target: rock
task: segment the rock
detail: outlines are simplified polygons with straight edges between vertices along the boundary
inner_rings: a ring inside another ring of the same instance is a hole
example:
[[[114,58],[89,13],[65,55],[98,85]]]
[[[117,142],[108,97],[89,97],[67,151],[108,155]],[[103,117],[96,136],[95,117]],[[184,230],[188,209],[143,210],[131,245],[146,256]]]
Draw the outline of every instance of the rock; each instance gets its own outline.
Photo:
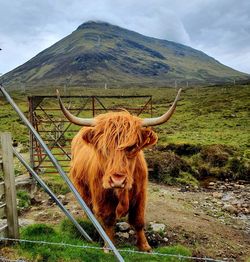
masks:
[[[214,199],[211,200],[211,202],[215,204],[216,202],[217,204],[218,200],[214,198]]]
[[[218,198],[218,199],[222,198],[223,194],[220,192],[213,192],[212,195],[214,198]]]
[[[55,220],[56,219],[60,218],[60,212],[56,212],[55,213],[54,212],[52,216]]]
[[[77,210],[73,210],[70,212],[74,215],[79,215],[81,213]]]
[[[227,192],[229,193],[225,193],[222,198],[221,200],[224,201],[228,201],[234,198],[235,197],[231,194],[233,193]]]
[[[170,240],[168,238],[164,237],[163,240],[164,242],[168,242]]]
[[[216,188],[216,183],[214,182],[209,182],[207,188],[213,190]]]
[[[119,231],[124,232],[129,230],[130,229],[130,225],[128,223],[124,222],[120,222],[115,225],[117,226]]]
[[[66,205],[70,202],[67,200],[65,195],[58,195],[57,197],[63,205]]]
[[[241,188],[241,185],[237,184],[234,184],[234,188],[239,189]]]
[[[129,233],[125,232],[117,232],[116,235],[121,238],[129,239]]]
[[[57,198],[60,200],[64,200],[65,198],[65,196],[60,194],[59,196],[58,194]]]
[[[23,227],[37,223],[34,221],[36,220],[28,219],[27,219],[19,218],[18,221],[20,227]]]
[[[243,207],[242,212],[247,215],[250,214],[250,210],[248,208],[244,208]]]
[[[241,208],[242,204],[241,206],[241,203],[237,203],[237,208]]]
[[[133,230],[129,230],[128,234],[129,232],[129,235],[134,235],[135,233],[135,231]]]
[[[156,233],[164,231],[166,226],[163,224],[150,222],[150,228],[151,228],[153,232],[158,232]]]
[[[228,204],[224,205],[222,208],[222,210],[227,211],[232,214],[234,214],[238,213],[236,208],[232,205]]]
[[[43,210],[39,212],[34,215],[34,218],[37,219],[45,219],[49,217],[50,216],[48,212]]]
[[[226,186],[224,185],[222,185],[218,188],[223,191],[224,190],[226,189]]]
[[[62,201],[63,206],[64,205],[66,205],[70,202],[69,201],[65,199],[65,200]]]
[[[240,207],[242,203],[242,201],[240,200],[234,200],[230,203],[233,205],[236,205]]]
[[[189,190],[185,187],[183,187],[179,189],[179,193],[180,192],[184,193],[188,191]]]
[[[41,205],[42,203],[42,199],[38,197],[34,196],[36,197],[31,198],[31,205]]]
[[[52,206],[54,204],[54,200],[51,198],[50,197],[47,201],[47,205],[50,206]]]
[[[193,187],[194,190],[199,190],[199,186],[196,185],[194,186]]]

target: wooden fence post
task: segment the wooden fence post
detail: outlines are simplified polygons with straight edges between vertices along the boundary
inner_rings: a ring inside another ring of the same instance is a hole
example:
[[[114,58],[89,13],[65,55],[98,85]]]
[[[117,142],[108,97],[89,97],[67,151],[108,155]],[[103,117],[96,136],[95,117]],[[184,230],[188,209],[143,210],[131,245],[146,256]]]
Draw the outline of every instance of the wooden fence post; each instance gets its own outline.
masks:
[[[12,143],[11,134],[9,133],[2,133],[1,136],[2,155],[3,169],[4,176],[5,192],[5,198],[6,206],[5,208],[6,212],[8,229],[7,230],[7,236],[10,238],[19,238],[19,230],[17,210],[16,195],[16,191],[14,171],[13,158]]]

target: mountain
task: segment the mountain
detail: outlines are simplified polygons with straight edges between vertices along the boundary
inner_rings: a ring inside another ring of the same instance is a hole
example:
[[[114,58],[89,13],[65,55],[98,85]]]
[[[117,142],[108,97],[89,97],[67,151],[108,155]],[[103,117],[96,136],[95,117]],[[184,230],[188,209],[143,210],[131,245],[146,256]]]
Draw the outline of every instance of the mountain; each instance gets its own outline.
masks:
[[[115,86],[142,85],[146,85],[163,86],[176,81],[186,83],[187,80],[190,84],[201,83],[212,83],[246,79],[250,76],[240,72],[226,66],[202,52],[181,44],[170,41],[153,38],[116,26],[103,22],[97,22],[89,21],[81,25],[73,32],[69,35],[43,51],[22,65],[9,72],[1,77],[6,86],[13,86],[23,84],[34,87],[42,86],[71,85],[102,86],[106,83]]]

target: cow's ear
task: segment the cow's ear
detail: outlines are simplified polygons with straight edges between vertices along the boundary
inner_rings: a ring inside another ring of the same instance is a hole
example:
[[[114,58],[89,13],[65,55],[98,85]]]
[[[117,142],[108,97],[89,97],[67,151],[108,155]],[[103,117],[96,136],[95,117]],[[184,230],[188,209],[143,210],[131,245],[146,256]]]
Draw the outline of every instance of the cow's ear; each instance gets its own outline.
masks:
[[[94,130],[91,128],[87,128],[84,132],[82,136],[83,140],[88,143],[93,143],[94,134]]]
[[[150,128],[146,128],[142,130],[142,141],[143,139],[142,143],[142,147],[146,147],[147,146],[156,144],[156,143],[158,139],[158,138],[155,132]]]

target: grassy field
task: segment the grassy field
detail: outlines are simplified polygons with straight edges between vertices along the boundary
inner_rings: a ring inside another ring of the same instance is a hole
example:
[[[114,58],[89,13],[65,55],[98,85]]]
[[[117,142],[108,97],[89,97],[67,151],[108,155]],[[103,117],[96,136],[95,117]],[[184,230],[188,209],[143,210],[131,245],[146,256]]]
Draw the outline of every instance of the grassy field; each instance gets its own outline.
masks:
[[[169,123],[154,128],[160,137],[157,147],[146,152],[147,159],[154,172],[150,175],[150,179],[167,184],[177,183],[186,185],[197,186],[200,179],[205,179],[210,176],[218,178],[249,179],[250,154],[249,139],[250,127],[249,123],[250,95],[250,85],[233,86],[194,88],[184,88],[176,112]],[[108,261],[115,261],[113,255],[104,255],[101,251],[80,249],[56,246],[51,247],[47,245],[23,244],[15,246],[17,254],[33,261]],[[153,116],[159,115],[169,108],[175,97],[177,90],[172,88],[146,88],[108,89],[73,88],[65,94],[67,95],[153,95]],[[35,225],[22,230],[21,238],[27,238],[31,240],[42,240],[52,242],[63,242],[75,245],[85,245],[82,240],[73,235],[68,227],[54,227],[43,225]],[[0,96],[0,131],[8,131],[12,133],[13,138],[23,145],[22,152],[27,153],[29,148],[29,137],[27,128],[22,124],[19,118],[4,98]],[[180,261],[173,258],[131,254],[122,252],[126,261]],[[57,177],[46,175],[42,177],[57,194],[67,193],[67,188],[61,186],[63,182]],[[157,248],[153,251],[162,253],[181,254],[187,256],[191,255],[191,251],[182,246],[172,246]],[[15,101],[24,113],[28,116],[28,108],[27,95],[31,95],[32,91],[27,93],[15,93],[11,94]],[[55,95],[55,90],[39,90],[36,94]],[[119,101],[119,106],[130,104],[141,105],[140,101],[135,102],[131,101],[123,102]],[[15,165],[16,176],[24,171],[19,165]],[[118,105],[116,101],[107,100],[105,105],[110,106]],[[50,102],[53,106],[57,104],[57,100]],[[119,246],[121,249],[130,247]],[[86,117],[92,115],[85,113]],[[64,94],[63,88],[60,94]]]
[[[250,148],[250,139],[249,135],[250,131],[249,115],[250,103],[250,85],[241,85],[239,86],[219,86],[199,88],[184,88],[176,112],[170,121],[163,125],[153,128],[157,131],[159,138],[158,147],[169,149],[169,144],[171,150],[185,160],[193,169],[192,175],[196,172],[196,178],[203,177],[202,172],[210,174],[214,176],[223,177],[233,176],[234,170],[243,169],[244,176],[234,174],[234,178],[245,178],[246,174],[249,170]],[[163,113],[169,108],[175,97],[177,90],[173,88],[142,88],[110,89],[72,88],[66,91],[66,95],[120,95],[124,96],[129,95],[153,95],[153,116],[157,116]],[[28,150],[29,142],[28,130],[22,123],[17,115],[3,97],[0,97],[0,131],[11,131],[13,138],[24,145],[23,151]],[[37,94],[42,95],[55,95],[55,89],[46,90],[42,89],[35,92],[18,93],[18,92],[11,94],[18,105],[25,114],[28,115],[28,108],[27,95]],[[111,107],[115,106],[122,107],[127,105],[134,106],[142,106],[145,101],[139,100],[116,100],[106,99],[104,102],[106,106]],[[226,157],[228,161],[221,166],[216,163],[210,164],[211,157],[207,156],[208,154],[217,155],[211,162],[217,161],[221,157]],[[193,147],[195,152],[191,154],[178,154],[178,148],[184,147]],[[57,100],[45,102],[50,106],[57,106]],[[79,116],[91,116],[91,112]],[[64,95],[64,89],[60,89],[61,95]],[[226,171],[227,175],[220,175]],[[146,114],[141,116],[150,117]],[[68,135],[73,137],[73,133]]]
[[[250,95],[250,85],[242,86],[207,87],[201,88],[188,88],[183,90],[181,96],[176,113],[169,123],[163,125],[155,128],[159,135],[159,144],[173,143],[206,144],[222,144],[237,147],[242,151],[249,151],[249,135],[250,127],[249,123]],[[169,107],[176,94],[175,88],[142,88],[136,89],[132,88],[122,89],[93,89],[84,88],[80,89],[72,89],[66,94],[78,95],[153,95],[153,112],[154,116],[161,114]],[[28,142],[28,133],[16,114],[2,97],[0,99],[0,131],[9,130],[13,133],[13,137],[21,142]],[[28,113],[27,94],[14,93],[13,97],[23,112]],[[55,90],[40,90],[35,94],[55,95]]]
[[[105,254],[102,249],[102,244],[100,243],[91,244],[86,242],[76,234],[76,228],[75,230],[72,224],[70,227],[68,222],[63,221],[57,228],[54,228],[45,224],[37,224],[24,228],[21,233],[21,238],[39,242],[40,241],[52,243],[58,243],[59,245],[48,244],[44,243],[26,243],[24,242],[15,246],[14,253],[17,256],[25,257],[27,259],[38,262],[43,261],[51,262],[70,261],[78,262],[83,261],[89,262],[92,261],[117,261],[112,253],[108,254]],[[119,245],[118,248],[125,261],[173,261],[181,261],[174,255],[191,256],[191,251],[183,246],[179,245],[165,247],[161,247],[154,249],[155,253],[163,254],[163,256],[157,255],[132,253],[125,251],[128,250],[132,251],[135,249],[131,246],[125,245]],[[182,258],[182,261],[188,261],[190,260]],[[80,248],[83,246],[91,247],[89,248]],[[89,224],[92,231],[93,226]],[[60,243],[65,243],[66,245],[60,245]],[[63,226],[67,224],[66,228]]]

